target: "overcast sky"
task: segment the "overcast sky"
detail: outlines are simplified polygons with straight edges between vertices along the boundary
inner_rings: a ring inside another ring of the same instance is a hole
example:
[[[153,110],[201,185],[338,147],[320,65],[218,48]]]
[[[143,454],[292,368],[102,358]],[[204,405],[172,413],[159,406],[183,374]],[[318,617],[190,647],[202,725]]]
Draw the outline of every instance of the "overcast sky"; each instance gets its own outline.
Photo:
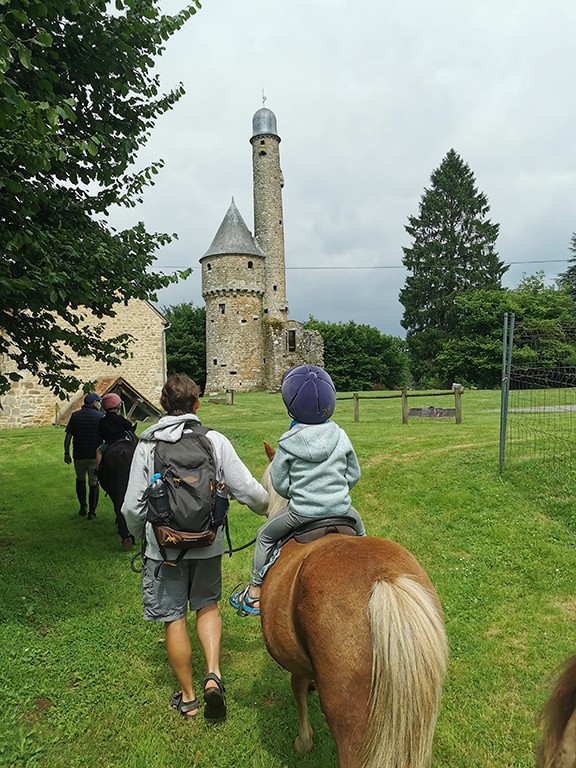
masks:
[[[453,147],[469,165],[491,205],[490,219],[501,224],[497,250],[504,263],[525,262],[511,267],[503,283],[514,287],[523,275],[543,269],[549,281],[566,268],[572,233],[576,231],[576,119],[576,2],[570,0],[217,0],[206,0],[203,7],[169,42],[157,68],[165,92],[181,81],[187,92],[171,112],[161,117],[141,157],[142,164],[162,157],[166,164],[142,207],[113,214],[112,224],[123,227],[142,219],[151,231],[177,232],[180,240],[161,251],[158,267],[194,267],[187,281],[160,292],[160,308],[186,301],[202,306],[199,257],[208,249],[233,197],[249,229],[253,231],[251,148],[252,115],[262,106],[262,90],[277,119],[284,187],[287,288],[291,319],[305,321],[309,315],[331,322],[351,320],[375,326],[385,333],[404,336],[398,295],[407,274],[402,266],[402,247],[411,244],[404,227],[409,215],[415,215],[431,174]],[[172,13],[183,6],[173,0],[162,0],[163,11]]]

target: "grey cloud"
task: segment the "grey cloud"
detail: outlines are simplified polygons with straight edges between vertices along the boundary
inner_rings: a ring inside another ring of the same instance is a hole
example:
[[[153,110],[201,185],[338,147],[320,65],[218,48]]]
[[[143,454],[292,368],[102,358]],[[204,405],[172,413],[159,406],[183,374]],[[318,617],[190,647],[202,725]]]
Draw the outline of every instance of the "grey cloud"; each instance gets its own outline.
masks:
[[[190,300],[201,305],[199,258],[211,242],[233,196],[248,226],[252,229],[251,117],[261,104],[262,87],[277,118],[285,185],[284,194],[288,298],[292,317],[303,321],[311,314],[328,321],[353,319],[399,336],[402,308],[397,299],[406,275],[402,269],[312,271],[289,268],[305,264],[401,266],[402,246],[410,244],[404,226],[409,215],[415,214],[431,173],[452,146],[474,170],[479,188],[490,198],[492,220],[501,223],[498,251],[505,262],[569,258],[568,245],[576,224],[576,144],[573,140],[576,106],[571,94],[576,72],[572,35],[576,12],[573,0],[463,3],[452,0],[398,2],[331,0],[220,1],[207,3],[169,43],[158,67],[165,90],[183,80],[187,95],[159,121],[140,163],[163,157],[166,165],[139,210],[113,213],[114,226],[126,226],[141,218],[152,231],[177,231],[181,238],[159,255],[158,266],[193,266],[194,274],[183,284],[162,291],[159,298],[162,306]],[[504,281],[515,285],[522,275],[543,269],[550,280],[568,265],[555,262],[514,266]],[[163,10],[174,13],[181,3],[164,0]]]

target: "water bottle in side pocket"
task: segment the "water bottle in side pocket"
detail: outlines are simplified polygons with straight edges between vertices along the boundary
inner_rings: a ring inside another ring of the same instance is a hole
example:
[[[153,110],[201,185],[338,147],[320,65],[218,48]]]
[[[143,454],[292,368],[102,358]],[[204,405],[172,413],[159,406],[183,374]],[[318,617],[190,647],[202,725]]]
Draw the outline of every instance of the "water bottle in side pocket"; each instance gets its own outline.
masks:
[[[165,481],[160,473],[155,473],[152,477],[147,492],[147,497],[150,504],[159,521],[167,521],[171,519],[172,515],[170,504],[169,490]]]

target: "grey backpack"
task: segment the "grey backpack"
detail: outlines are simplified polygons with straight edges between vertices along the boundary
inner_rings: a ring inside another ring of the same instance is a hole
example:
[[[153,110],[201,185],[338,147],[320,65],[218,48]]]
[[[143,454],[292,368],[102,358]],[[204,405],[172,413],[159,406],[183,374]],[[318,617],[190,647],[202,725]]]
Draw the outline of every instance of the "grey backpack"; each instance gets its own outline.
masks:
[[[156,442],[154,464],[155,472],[161,475],[167,494],[169,504],[162,510],[155,506],[149,496],[147,520],[152,524],[163,559],[168,563],[177,563],[188,549],[209,546],[214,542],[219,527],[227,525],[228,498],[222,482],[217,494],[217,468],[211,442],[206,436],[209,429],[196,422],[187,422],[181,439],[174,443],[160,441]],[[182,550],[174,561],[167,560],[166,547]]]

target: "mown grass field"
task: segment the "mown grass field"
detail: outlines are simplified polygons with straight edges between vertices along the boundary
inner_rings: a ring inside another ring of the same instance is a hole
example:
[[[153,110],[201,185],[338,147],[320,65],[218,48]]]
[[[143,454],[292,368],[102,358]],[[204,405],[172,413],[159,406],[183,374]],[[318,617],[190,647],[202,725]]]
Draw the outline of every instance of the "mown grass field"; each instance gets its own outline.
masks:
[[[72,468],[62,462],[63,429],[47,428],[0,431],[0,766],[163,768],[167,766],[277,768],[335,766],[335,751],[314,694],[311,714],[316,740],[314,752],[302,758],[290,748],[297,724],[287,674],[278,668],[263,648],[258,621],[237,616],[223,599],[224,633],[223,673],[228,692],[229,718],[218,726],[183,721],[168,704],[176,686],[165,655],[162,626],[142,622],[139,577],[128,569],[130,554],[120,550],[109,499],[101,500],[96,522],[78,517]],[[574,469],[568,462],[548,468],[528,457],[498,475],[499,392],[465,392],[461,426],[451,420],[415,419],[402,426],[400,400],[360,401],[360,421],[354,424],[352,401],[339,401],[335,419],[350,433],[364,473],[352,496],[370,534],[392,538],[410,549],[426,567],[443,601],[450,646],[450,664],[435,741],[434,768],[527,768],[534,765],[537,713],[547,694],[551,671],[576,648]],[[203,402],[199,415],[205,423],[226,433],[257,478],[265,467],[262,439],[274,442],[288,424],[279,395],[236,395],[233,407]],[[234,546],[253,538],[260,519],[234,503],[230,518]],[[249,575],[251,548],[224,560],[224,595]],[[193,655],[198,683],[205,673],[198,649]],[[431,398],[415,404],[448,406]]]

